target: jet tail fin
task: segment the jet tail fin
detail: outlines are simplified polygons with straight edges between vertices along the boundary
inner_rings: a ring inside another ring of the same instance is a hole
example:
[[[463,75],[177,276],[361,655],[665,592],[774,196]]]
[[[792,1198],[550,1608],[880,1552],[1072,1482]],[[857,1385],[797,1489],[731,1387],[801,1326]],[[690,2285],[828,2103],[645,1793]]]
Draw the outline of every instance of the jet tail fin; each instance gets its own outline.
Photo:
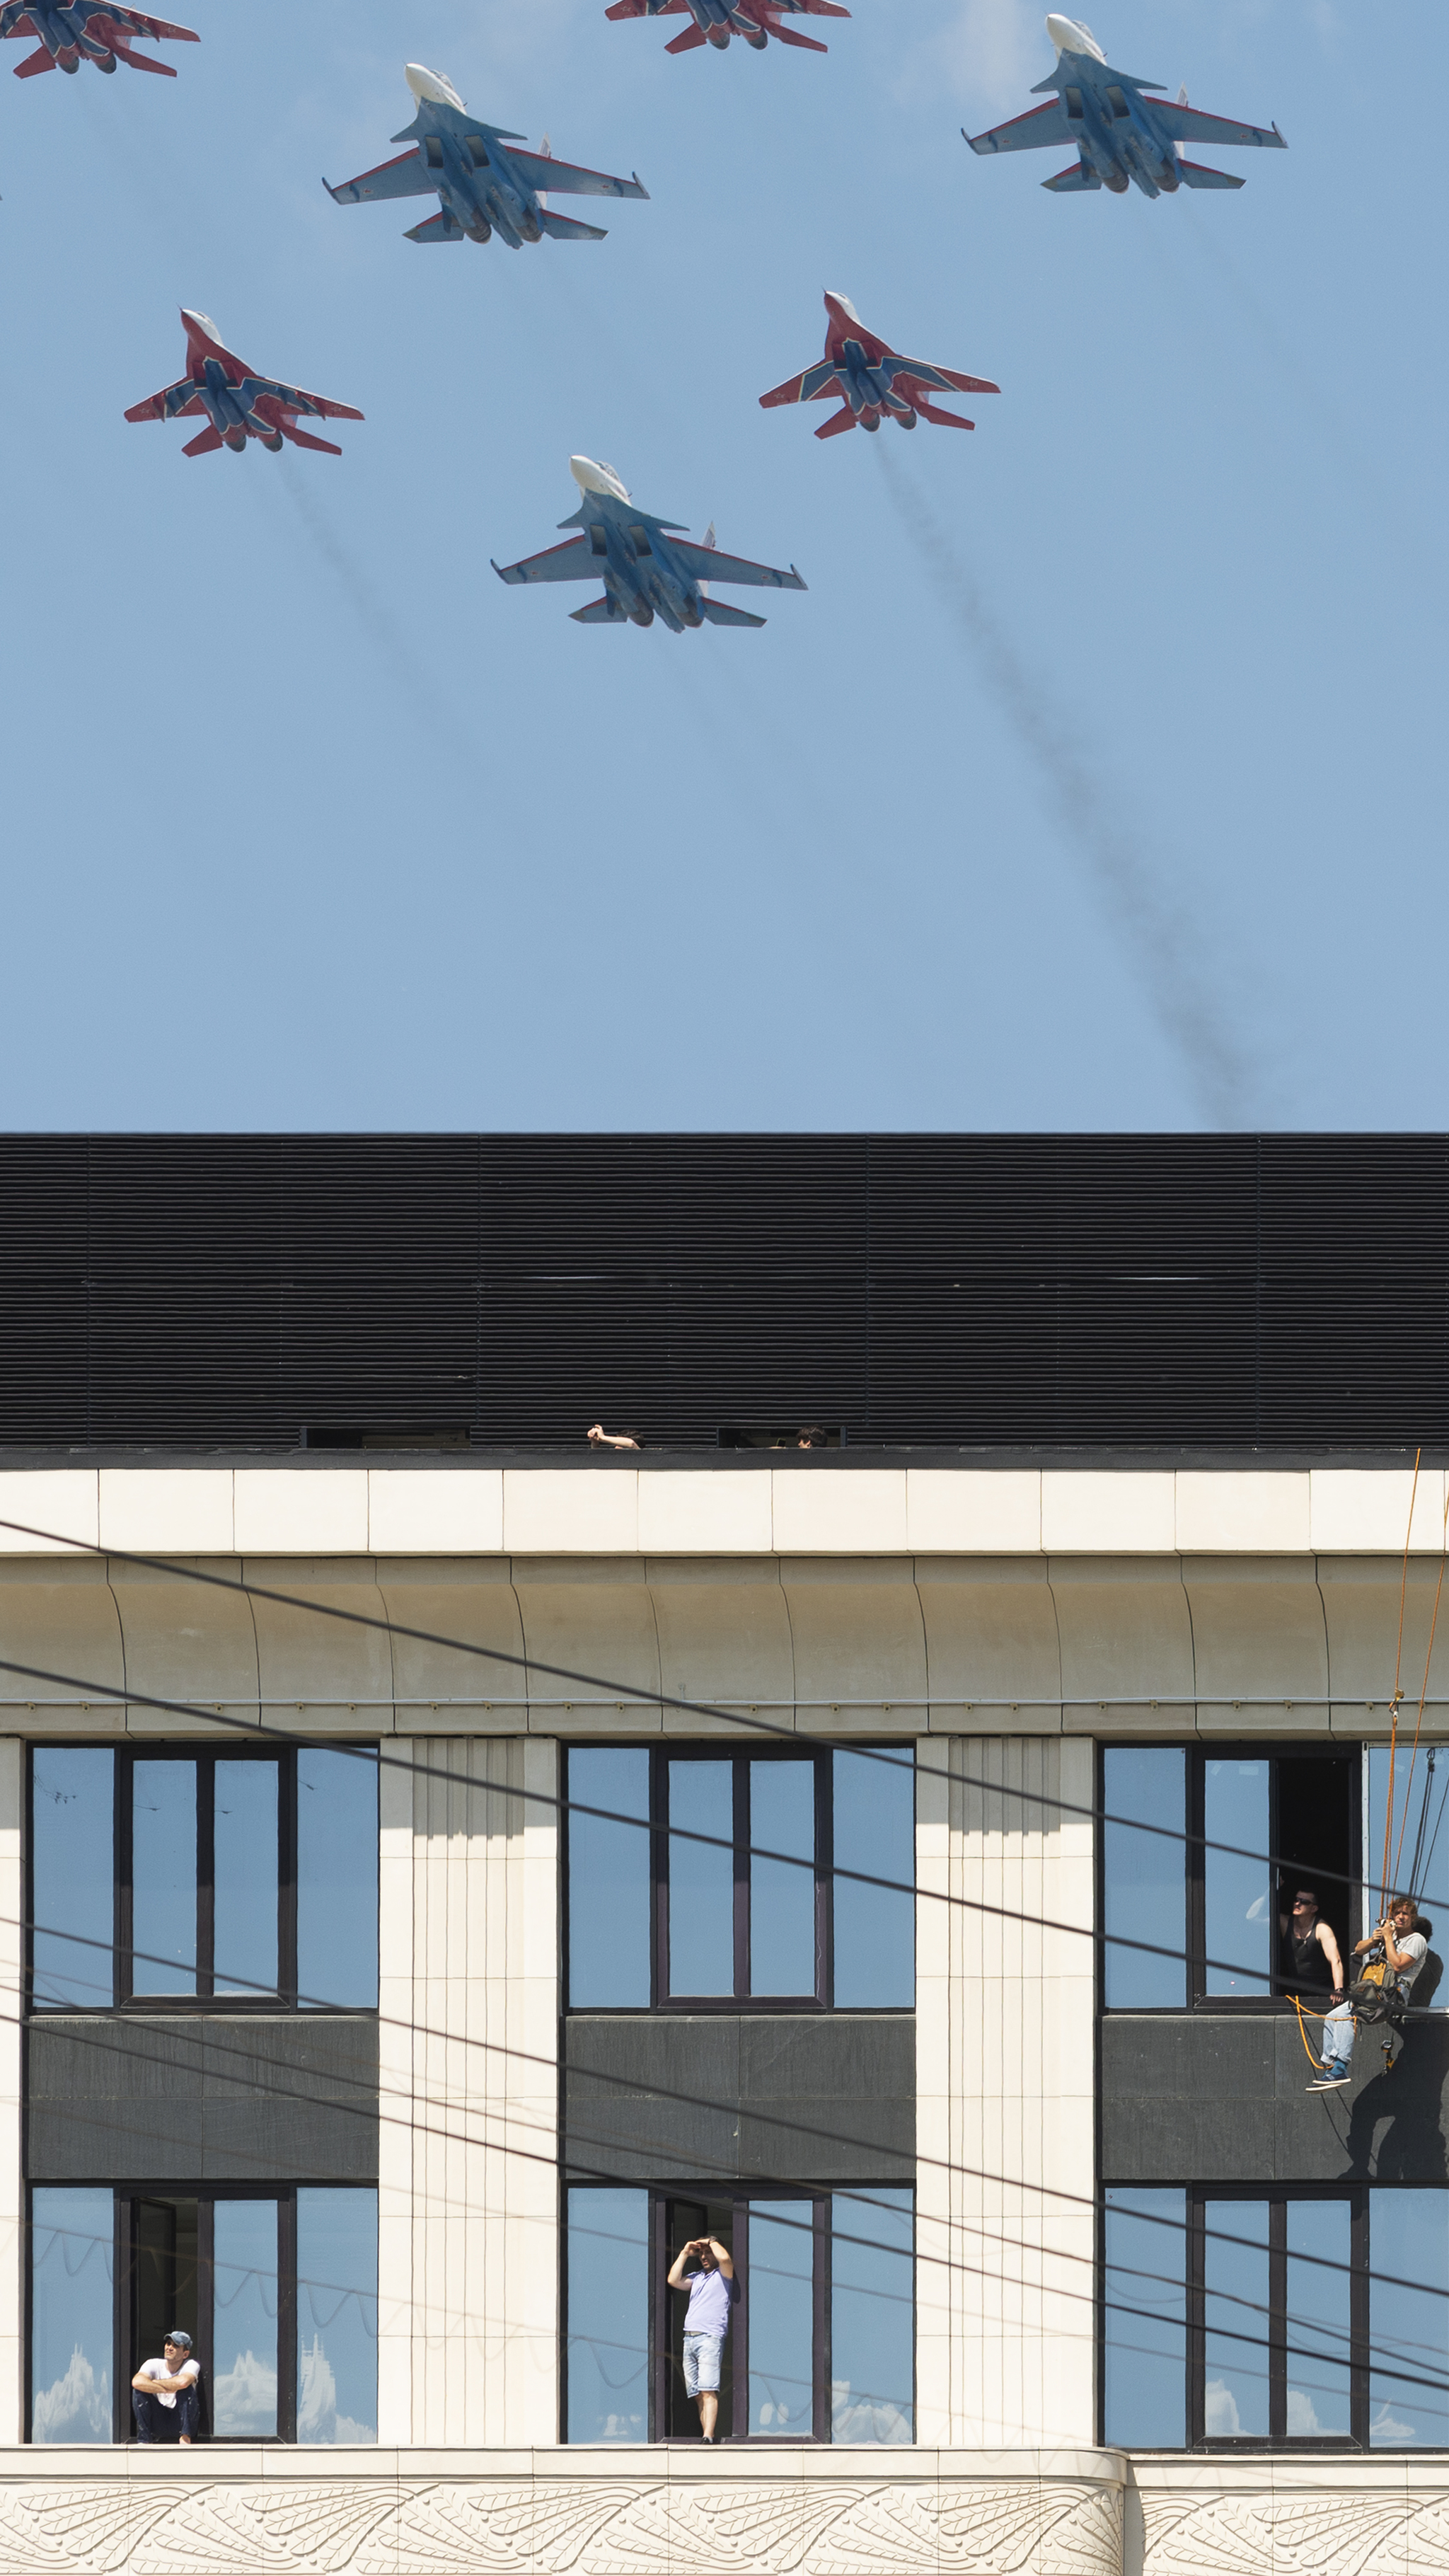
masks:
[[[725,627],[759,628],[767,622],[763,617],[742,610],[709,595],[701,595],[700,605],[704,618],[712,624]]]
[[[1072,193],[1100,189],[1102,182],[1094,171],[1080,160],[1066,170],[1044,181],[1042,185],[1049,190],[1058,193]]]
[[[560,240],[583,240],[596,241],[606,238],[606,229],[590,225],[558,214],[546,207],[542,207],[539,216],[540,227],[552,238]]]
[[[37,52],[28,57],[15,68],[15,78],[28,78],[56,69],[55,59],[43,45]]]
[[[1181,185],[1198,189],[1238,189],[1246,183],[1243,177],[1226,173],[1181,159],[1178,163],[1178,177]]]
[[[439,214],[407,230],[403,237],[421,244],[461,241],[464,237],[463,231],[446,208]]]
[[[573,621],[592,625],[613,624],[623,624],[627,621],[622,612],[617,609],[608,595],[605,594],[580,609],[570,613]]]

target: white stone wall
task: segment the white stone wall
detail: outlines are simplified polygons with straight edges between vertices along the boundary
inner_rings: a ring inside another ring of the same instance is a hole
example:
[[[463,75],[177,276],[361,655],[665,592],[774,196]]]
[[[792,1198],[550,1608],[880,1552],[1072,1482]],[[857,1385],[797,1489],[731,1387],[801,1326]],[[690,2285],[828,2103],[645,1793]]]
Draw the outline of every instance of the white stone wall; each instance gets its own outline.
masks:
[[[419,1766],[412,1774],[385,1761],[382,1773],[380,2204],[380,2440],[385,2443],[506,2447],[557,2440],[558,2304],[557,2135],[558,1890],[557,1745],[546,1740],[452,1738],[420,1738],[402,1755]]]
[[[1086,1741],[957,1737],[918,1745],[918,2231],[917,2320],[918,2439],[969,2448],[1093,2441],[1094,2431],[1094,1980],[1092,1939],[1046,1928],[1040,1919],[1093,1928],[1094,1854],[1092,1821],[1011,1796],[1015,1788],[1088,1806],[1092,1803],[1092,1746]]]

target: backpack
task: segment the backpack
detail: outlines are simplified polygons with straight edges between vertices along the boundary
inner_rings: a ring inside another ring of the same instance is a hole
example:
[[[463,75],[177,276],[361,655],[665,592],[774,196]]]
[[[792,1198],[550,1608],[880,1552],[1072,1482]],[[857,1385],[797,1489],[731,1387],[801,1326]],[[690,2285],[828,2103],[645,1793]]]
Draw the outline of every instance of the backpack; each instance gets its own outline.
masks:
[[[1348,1990],[1348,1999],[1357,2018],[1368,2024],[1385,2022],[1401,2033],[1407,2026],[1407,2002],[1399,1988],[1397,1978],[1380,1951],[1379,1957],[1366,1963],[1359,1978]]]

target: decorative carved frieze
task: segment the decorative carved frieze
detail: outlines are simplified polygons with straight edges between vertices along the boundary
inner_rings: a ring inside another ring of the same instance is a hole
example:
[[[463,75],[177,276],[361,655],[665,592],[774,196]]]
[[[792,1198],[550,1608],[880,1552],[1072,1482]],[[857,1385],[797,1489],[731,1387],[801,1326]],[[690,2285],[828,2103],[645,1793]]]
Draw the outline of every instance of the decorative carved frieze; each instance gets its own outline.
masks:
[[[340,2576],[654,2576],[905,2576],[1121,2576],[1121,2489],[1083,2479],[779,2476],[470,2477],[290,2476],[270,2461],[266,2473],[233,2474],[214,2454],[194,2474],[149,2478],[119,2457],[113,2475],[7,2475],[0,2479],[0,2570],[31,2576]]]

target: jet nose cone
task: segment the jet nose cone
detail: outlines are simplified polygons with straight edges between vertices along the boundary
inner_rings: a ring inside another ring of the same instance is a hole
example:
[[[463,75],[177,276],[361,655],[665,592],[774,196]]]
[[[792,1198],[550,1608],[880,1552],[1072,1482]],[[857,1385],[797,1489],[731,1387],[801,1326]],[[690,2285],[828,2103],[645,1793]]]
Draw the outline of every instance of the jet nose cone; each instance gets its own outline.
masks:
[[[420,102],[451,105],[462,109],[464,103],[451,82],[444,77],[419,64],[410,63],[405,66],[405,77],[412,93]]]
[[[182,307],[181,311],[183,323],[198,330],[208,338],[220,344],[220,336],[214,322],[204,313],[194,309]]]
[[[571,474],[582,491],[595,494],[608,494],[627,501],[629,496],[616,472],[611,467],[596,462],[582,455],[573,455],[569,461]]]
[[[1046,19],[1047,31],[1058,52],[1085,53],[1093,49],[1082,28],[1067,16],[1048,12]]]

